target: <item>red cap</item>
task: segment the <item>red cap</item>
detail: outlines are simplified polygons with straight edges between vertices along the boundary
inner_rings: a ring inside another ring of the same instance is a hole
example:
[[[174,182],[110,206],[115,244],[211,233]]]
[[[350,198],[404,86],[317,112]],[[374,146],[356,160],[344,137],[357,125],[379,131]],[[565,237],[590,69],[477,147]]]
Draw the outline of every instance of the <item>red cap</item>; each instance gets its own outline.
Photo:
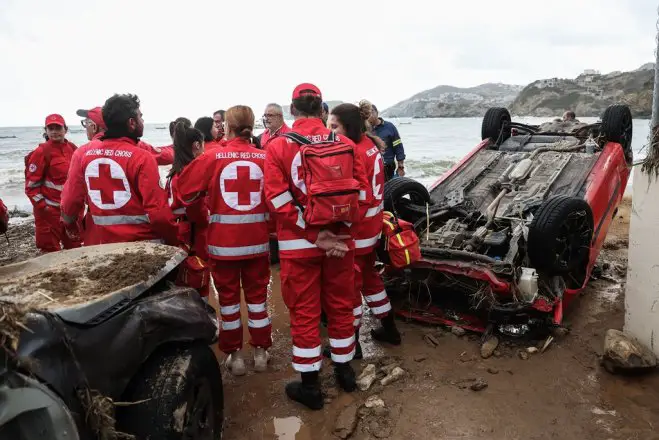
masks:
[[[103,129],[107,128],[104,122],[102,115],[102,107],[95,107],[89,110],[79,109],[76,113],[78,116],[90,119],[93,122],[99,127]]]
[[[314,85],[310,83],[304,83],[299,85],[294,89],[292,97],[293,100],[301,97],[307,95],[318,96],[322,101],[321,91]]]
[[[66,124],[63,117],[61,115],[57,114],[50,114],[52,115],[47,116],[45,120],[45,126],[54,125],[58,125],[66,128]]]

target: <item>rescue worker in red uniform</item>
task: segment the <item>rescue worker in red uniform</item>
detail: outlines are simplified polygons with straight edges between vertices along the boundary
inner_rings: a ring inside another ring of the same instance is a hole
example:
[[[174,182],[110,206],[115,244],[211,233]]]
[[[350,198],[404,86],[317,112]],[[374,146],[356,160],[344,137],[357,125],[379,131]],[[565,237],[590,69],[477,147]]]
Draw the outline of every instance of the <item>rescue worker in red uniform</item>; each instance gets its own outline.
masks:
[[[222,147],[226,145],[226,141],[219,135],[224,132],[218,126],[212,117],[201,117],[195,122],[194,127],[204,135],[205,150],[211,150]]]
[[[72,158],[69,172],[69,176],[63,190],[62,197],[63,200],[76,200],[85,199],[87,191],[85,182],[84,169],[82,171],[80,162],[88,150],[94,146],[93,141],[97,140],[104,136],[107,127],[104,122],[101,107],[96,107],[89,110],[79,109],[76,114],[86,119],[81,120],[81,125],[85,127],[87,137],[90,142],[82,146],[75,151]],[[157,149],[140,140],[136,146],[148,152],[156,159],[158,165],[169,165],[173,163],[173,147],[164,147]],[[84,232],[82,239],[85,247],[102,243],[98,240],[98,235],[94,229],[94,225],[89,214],[88,209],[84,221]]]
[[[347,392],[354,391],[356,387],[355,374],[350,364],[355,354],[355,334],[353,324],[354,244],[350,234],[350,225],[334,223],[326,227],[307,225],[303,218],[303,212],[307,207],[308,196],[301,165],[300,145],[285,135],[271,141],[266,149],[265,193],[271,212],[276,215],[277,231],[281,269],[281,285],[283,299],[289,310],[293,345],[293,368],[301,374],[301,381],[290,382],[286,387],[288,397],[313,409],[322,409],[324,402],[320,387],[319,373],[322,363],[320,328],[321,304],[327,315],[332,360],[338,384]],[[320,90],[312,84],[300,84],[293,92],[291,110],[295,118],[292,131],[312,141],[327,141],[332,133],[321,122],[322,98]],[[360,203],[364,201],[367,182],[362,162],[355,156],[353,162],[353,176],[361,186]],[[336,140],[355,147],[349,139],[339,136]]]
[[[283,109],[279,104],[271,103],[266,106],[262,119],[265,129],[263,133],[259,137],[261,148],[266,149],[268,144],[274,139],[280,135],[291,131],[290,127],[287,126],[284,120]]]
[[[91,216],[96,244],[148,240],[177,244],[177,228],[167,200],[167,195],[161,185],[156,161],[150,153],[137,145],[143,133],[144,124],[139,106],[139,99],[134,95],[114,95],[106,101],[101,113],[108,130],[99,138],[84,146],[85,152],[80,158],[79,166],[70,168],[71,184],[65,197],[62,201],[62,218],[67,226],[67,231],[72,237],[80,233],[74,221],[81,213],[86,202]]]
[[[26,157],[25,186],[25,192],[33,206],[35,221],[35,231],[36,247],[43,252],[51,252],[79,247],[81,244],[79,239],[72,239],[67,236],[64,226],[60,219],[60,208],[62,191],[66,180],[72,156],[77,147],[65,138],[68,129],[62,116],[55,114],[47,116],[45,122],[46,142],[42,143]],[[77,215],[73,221],[78,221]]]
[[[179,196],[187,205],[209,194],[210,222],[208,237],[208,252],[211,262],[214,283],[218,291],[222,323],[219,336],[219,348],[229,355],[225,364],[234,375],[245,375],[245,366],[242,350],[243,334],[240,309],[240,293],[242,285],[248,310],[248,326],[251,338],[250,343],[254,348],[254,362],[256,371],[267,370],[268,355],[267,350],[271,345],[271,324],[267,309],[267,289],[270,277],[268,233],[267,223],[268,211],[263,195],[265,153],[250,144],[254,123],[254,114],[248,106],[236,106],[226,110],[225,117],[227,145],[223,148],[208,151],[188,165],[178,179]]]
[[[4,234],[8,231],[9,217],[8,210],[6,206],[0,198],[0,233]]]
[[[381,320],[382,327],[371,330],[372,339],[397,345],[401,344],[401,338],[396,326],[393,311],[381,277],[375,267],[377,246],[381,235],[383,218],[383,194],[385,178],[383,161],[380,150],[385,144],[382,140],[368,132],[368,119],[371,114],[371,104],[367,101],[361,101],[358,107],[352,104],[342,104],[332,109],[328,122],[329,128],[338,134],[346,136],[356,143],[356,152],[363,160],[370,183],[366,193],[368,208],[362,222],[357,225],[354,235],[355,241],[355,262],[357,269],[355,275],[355,285],[354,322],[357,340],[359,336],[359,330],[362,313],[362,295],[374,316]],[[361,349],[358,341],[356,357],[361,357]]]
[[[199,198],[189,206],[185,206],[180,196],[178,181],[182,172],[193,160],[204,152],[204,145],[203,134],[192,126],[191,122],[186,118],[178,118],[173,131],[175,159],[167,179],[166,190],[169,195],[169,203],[178,224],[178,235],[180,243],[185,247],[188,252],[189,257],[197,257],[196,266],[207,266],[208,256],[207,250],[208,208],[206,204],[206,198]],[[202,298],[207,298],[209,293],[209,283],[199,289]],[[206,269],[204,273],[210,272]]]

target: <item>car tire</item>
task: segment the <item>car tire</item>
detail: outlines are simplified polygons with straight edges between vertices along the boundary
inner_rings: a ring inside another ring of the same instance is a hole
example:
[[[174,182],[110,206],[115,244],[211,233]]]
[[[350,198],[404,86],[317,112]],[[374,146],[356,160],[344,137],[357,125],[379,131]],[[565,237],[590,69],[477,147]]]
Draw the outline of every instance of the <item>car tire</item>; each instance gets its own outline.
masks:
[[[584,199],[562,195],[545,200],[536,212],[529,228],[527,248],[528,256],[533,266],[539,271],[551,275],[563,275],[575,270],[587,262],[589,255],[593,232],[593,217],[591,208]]]
[[[633,126],[632,115],[629,106],[618,104],[607,107],[602,115],[601,132],[608,141],[618,143],[622,146],[626,156],[630,162],[633,158],[632,143]]]
[[[427,189],[422,183],[406,177],[397,177],[386,182],[384,187],[383,196],[384,210],[395,214],[402,219],[413,223],[421,217],[426,212],[426,204],[431,202],[430,194]]]
[[[511,116],[509,112],[506,108],[496,107],[488,109],[483,117],[481,133],[482,140],[491,139],[492,143],[498,146],[500,145],[511,136],[511,129],[510,125],[511,121]]]
[[[139,402],[131,405],[119,407],[117,411],[117,426],[119,431],[133,435],[139,440],[179,440],[183,438],[193,440],[218,440],[222,438],[224,401],[221,371],[213,351],[205,344],[194,343],[183,345],[170,345],[162,347],[151,355],[132,379],[122,398],[127,402]]]

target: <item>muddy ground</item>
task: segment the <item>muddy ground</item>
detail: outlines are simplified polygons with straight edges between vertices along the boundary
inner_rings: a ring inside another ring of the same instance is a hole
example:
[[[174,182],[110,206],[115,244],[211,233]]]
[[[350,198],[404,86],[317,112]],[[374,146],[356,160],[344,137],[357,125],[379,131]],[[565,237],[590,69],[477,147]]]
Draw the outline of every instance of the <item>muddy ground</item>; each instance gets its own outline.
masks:
[[[225,373],[226,439],[274,439],[309,440],[336,439],[337,420],[352,428],[352,414],[366,415],[364,419],[356,418],[357,424],[351,437],[355,439],[484,439],[499,440],[581,439],[650,440],[659,438],[659,375],[631,378],[611,376],[598,365],[604,334],[608,328],[622,329],[624,317],[624,278],[626,267],[630,200],[625,200],[611,229],[601,259],[605,269],[601,279],[593,281],[581,297],[565,312],[571,333],[554,341],[544,353],[530,354],[525,361],[518,354],[531,344],[500,345],[497,356],[481,359],[479,339],[476,335],[455,336],[446,329],[399,322],[405,340],[401,348],[381,347],[371,341],[368,328],[376,324],[369,315],[361,334],[366,358],[353,364],[359,370],[369,363],[397,361],[408,374],[403,380],[384,387],[378,385],[368,392],[338,393],[322,412],[310,412],[287,400],[283,391],[285,383],[296,376],[290,367],[290,343],[286,312],[279,295],[278,277],[273,271],[273,294],[270,301],[275,333],[270,371],[264,374],[250,373],[246,377],[234,378]],[[386,410],[357,410],[359,406],[371,395],[378,395],[385,402]],[[437,338],[439,345],[433,348],[423,338],[428,332]],[[480,391],[472,391],[471,387],[480,378],[488,386]],[[327,361],[322,374],[327,378],[332,369]]]
[[[274,344],[268,373],[249,372],[245,377],[233,378],[223,369],[225,400],[225,440],[245,439],[311,440],[336,439],[335,430],[340,419],[343,436],[354,427],[351,438],[364,440],[377,438],[408,439],[538,440],[542,439],[623,440],[659,440],[659,374],[640,377],[619,377],[608,374],[598,365],[605,331],[610,328],[622,329],[624,317],[624,295],[630,203],[627,199],[619,211],[600,259],[603,273],[565,313],[570,333],[554,341],[545,352],[519,357],[531,343],[502,344],[492,358],[481,359],[479,337],[471,334],[459,337],[442,328],[399,322],[404,341],[401,347],[383,347],[370,341],[369,328],[377,324],[367,313],[361,337],[366,359],[353,363],[359,371],[370,362],[379,365],[398,363],[407,373],[403,379],[385,387],[377,384],[368,392],[344,393],[331,386],[331,365],[326,361],[323,374],[329,397],[324,411],[311,412],[289,401],[283,391],[285,383],[297,376],[290,366],[290,342],[287,312],[281,300],[277,267],[273,268],[272,291],[269,306],[273,320]],[[0,244],[0,264],[31,256],[29,227],[20,227],[21,235],[16,230],[15,250]],[[386,409],[358,409],[372,395],[380,396]],[[430,333],[439,343],[433,348],[423,337]],[[477,382],[486,388],[476,392],[470,388]]]

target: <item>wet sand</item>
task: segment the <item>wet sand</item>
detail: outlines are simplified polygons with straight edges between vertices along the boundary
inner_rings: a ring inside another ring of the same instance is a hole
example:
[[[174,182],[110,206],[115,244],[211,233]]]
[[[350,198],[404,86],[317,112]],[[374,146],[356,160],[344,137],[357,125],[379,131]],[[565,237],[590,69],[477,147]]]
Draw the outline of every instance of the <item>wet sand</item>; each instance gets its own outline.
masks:
[[[225,400],[225,439],[260,440],[313,440],[336,439],[334,432],[339,414],[353,411],[370,396],[377,395],[384,401],[387,409],[359,420],[351,439],[478,439],[505,440],[576,439],[589,440],[622,439],[659,440],[659,374],[630,378],[611,376],[598,365],[605,331],[610,328],[622,329],[624,318],[624,295],[630,203],[628,198],[620,208],[600,257],[600,264],[604,269],[602,277],[594,281],[566,312],[566,320],[571,332],[555,340],[544,353],[530,354],[525,361],[519,355],[529,344],[501,344],[495,356],[485,360],[480,357],[479,337],[475,335],[457,337],[443,328],[398,321],[404,339],[401,347],[384,347],[372,342],[368,330],[378,324],[367,312],[361,338],[366,358],[353,364],[359,372],[367,364],[397,361],[408,373],[403,380],[387,386],[375,385],[370,391],[347,394],[326,386],[331,383],[331,364],[326,360],[322,374],[326,390],[334,395],[323,411],[313,412],[287,400],[283,390],[286,382],[297,376],[290,366],[290,341],[287,311],[281,299],[277,266],[273,267],[269,308],[273,322],[274,342],[269,370],[265,373],[248,372],[244,377],[234,378],[223,369]],[[483,379],[489,386],[478,393],[468,387],[476,379]],[[432,348],[423,338],[430,332],[440,344]],[[7,253],[0,244],[0,265]],[[245,340],[247,345],[248,336],[245,324]],[[20,245],[30,240],[26,235]]]

